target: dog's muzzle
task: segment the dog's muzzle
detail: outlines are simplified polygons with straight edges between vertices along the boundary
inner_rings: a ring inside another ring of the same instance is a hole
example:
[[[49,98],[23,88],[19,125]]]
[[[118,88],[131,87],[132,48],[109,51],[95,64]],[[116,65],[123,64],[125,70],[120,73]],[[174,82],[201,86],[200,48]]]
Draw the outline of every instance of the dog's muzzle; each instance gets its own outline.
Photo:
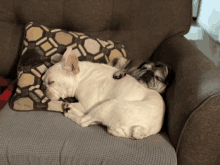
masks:
[[[152,70],[148,70],[137,79],[140,80],[141,80],[145,82],[146,83],[148,83],[154,76],[154,72]]]

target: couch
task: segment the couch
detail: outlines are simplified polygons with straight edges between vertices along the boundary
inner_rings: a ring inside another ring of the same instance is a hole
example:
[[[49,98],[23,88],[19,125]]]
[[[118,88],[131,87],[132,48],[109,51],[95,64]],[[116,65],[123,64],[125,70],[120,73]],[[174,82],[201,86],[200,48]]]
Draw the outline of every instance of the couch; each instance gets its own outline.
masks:
[[[22,39],[26,22],[32,21],[53,28],[59,28],[84,33],[92,37],[107,40],[119,41],[124,44],[127,52],[127,57],[133,60],[133,65],[147,60],[167,62],[175,71],[175,79],[163,95],[166,105],[166,111],[163,129],[157,134],[148,137],[142,140],[134,140],[115,137],[108,134],[105,127],[99,125],[82,128],[64,117],[62,113],[46,111],[15,111],[9,108],[8,102],[0,111],[0,165],[51,164],[61,164],[65,165],[72,164],[108,164],[173,165],[216,165],[220,163],[219,151],[220,141],[220,75],[214,63],[188,41],[183,35],[187,33],[191,25],[192,9],[192,0],[186,0],[62,0],[1,0],[0,9],[0,76],[12,81],[17,78],[17,66],[21,52]]]

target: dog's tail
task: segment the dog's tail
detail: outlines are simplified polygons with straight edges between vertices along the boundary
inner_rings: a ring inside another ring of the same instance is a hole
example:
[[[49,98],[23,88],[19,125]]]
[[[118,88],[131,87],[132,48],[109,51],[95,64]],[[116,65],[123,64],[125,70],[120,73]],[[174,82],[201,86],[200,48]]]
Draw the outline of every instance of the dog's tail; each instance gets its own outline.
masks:
[[[149,136],[149,129],[145,128],[141,126],[133,126],[132,131],[132,136],[131,134],[132,138],[138,139],[142,139],[148,136]]]

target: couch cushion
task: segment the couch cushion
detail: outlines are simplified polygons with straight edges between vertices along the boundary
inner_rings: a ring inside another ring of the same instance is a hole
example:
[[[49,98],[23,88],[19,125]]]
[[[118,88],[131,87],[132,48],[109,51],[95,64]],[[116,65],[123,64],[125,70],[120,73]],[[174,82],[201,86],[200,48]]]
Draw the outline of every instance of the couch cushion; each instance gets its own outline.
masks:
[[[56,28],[50,28],[40,24],[31,22],[26,25],[25,30],[23,43],[22,48],[22,53],[18,65],[18,80],[16,92],[12,98],[10,102],[10,107],[15,110],[48,110],[48,102],[50,101],[41,90],[42,77],[49,67],[56,63],[60,61],[61,58],[67,47],[71,47],[75,55],[77,55],[80,61],[89,61],[97,63],[105,63],[112,66],[113,60],[117,58],[126,57],[126,54],[124,45],[120,43],[111,41],[104,41],[97,38],[93,39],[82,33],[69,31]]]
[[[21,47],[21,39],[23,34],[23,30],[22,30],[24,26],[20,24],[20,25],[13,23],[4,22],[0,22],[0,66],[0,76],[4,77],[7,76],[9,76],[6,78],[12,79],[16,78],[16,71],[18,59],[18,53]]]
[[[66,164],[64,165],[73,164],[81,165],[90,164],[118,164],[141,165],[145,164],[152,165],[176,165],[176,154],[174,149],[170,143],[165,132],[162,132],[148,137],[142,140],[134,140],[116,137],[107,133],[105,127],[99,125],[83,128],[77,125],[67,118],[64,117],[61,113],[45,111],[14,111],[9,108],[8,104],[0,111],[0,130],[1,134],[0,139],[1,143],[0,148],[0,163],[5,165],[10,164],[26,165],[27,164]]]
[[[89,0],[85,1],[79,0],[29,0],[22,0],[18,1],[12,0],[1,0],[0,11],[0,33],[2,37],[0,39],[0,49],[1,53],[0,58],[0,64],[2,63],[5,65],[0,65],[0,74],[9,74],[10,69],[13,65],[15,58],[18,54],[17,50],[19,46],[18,44],[22,38],[18,36],[22,33],[22,29],[18,27],[21,25],[23,26],[28,22],[33,21],[51,27],[66,29],[73,31],[79,31],[85,33],[91,37],[105,40],[109,39],[119,41],[127,47],[129,52],[128,57],[132,59],[148,60],[159,44],[169,37],[176,34],[180,35],[185,33],[189,30],[191,18],[191,0],[113,0]],[[3,61],[8,63],[6,65]]]

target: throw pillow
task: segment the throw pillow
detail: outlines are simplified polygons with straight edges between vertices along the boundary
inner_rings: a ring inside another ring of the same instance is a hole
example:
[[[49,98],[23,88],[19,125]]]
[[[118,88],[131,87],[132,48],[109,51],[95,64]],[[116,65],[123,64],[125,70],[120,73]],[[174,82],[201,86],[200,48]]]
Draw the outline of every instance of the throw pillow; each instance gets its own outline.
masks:
[[[60,61],[61,58],[67,47],[72,47],[73,50],[78,57],[80,61],[84,61],[83,60],[100,63],[105,63],[111,66],[115,58],[126,57],[126,54],[124,45],[120,43],[111,41],[104,41],[97,38],[93,39],[83,33],[64,30],[63,29],[51,28],[35,23],[31,22],[25,25],[25,31],[23,39],[22,51],[17,70],[18,79],[17,86],[15,93],[11,99],[9,104],[11,109],[20,111],[25,110],[48,110],[48,104],[51,100],[44,95],[44,94],[41,90],[41,86],[42,82],[41,78],[46,71],[50,67],[54,64]]]

